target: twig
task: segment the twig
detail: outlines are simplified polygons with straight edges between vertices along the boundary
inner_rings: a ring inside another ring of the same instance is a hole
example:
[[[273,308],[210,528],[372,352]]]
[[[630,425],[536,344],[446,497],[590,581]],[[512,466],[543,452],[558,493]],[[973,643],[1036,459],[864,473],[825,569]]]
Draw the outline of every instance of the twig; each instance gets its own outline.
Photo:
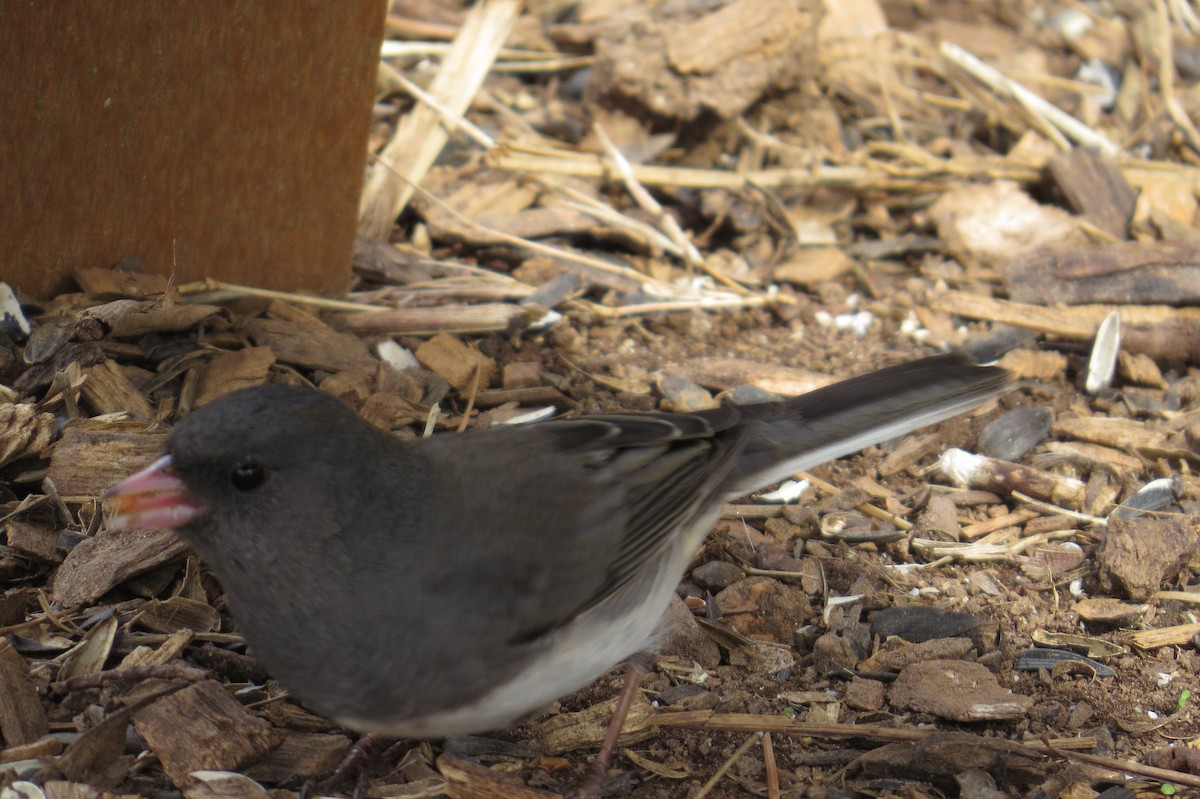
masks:
[[[889,522],[902,531],[912,530],[914,526],[911,522],[876,506],[866,503],[857,505],[855,509],[876,520]],[[808,481],[816,488],[832,496],[838,496],[842,493],[841,489],[806,472],[801,472],[796,476]]]
[[[943,57],[994,91],[1010,97],[1051,125],[1071,140],[1084,145],[1094,147],[1109,155],[1117,155],[1120,148],[1104,136],[986,64],[965,50],[944,40],[939,48]]]
[[[384,239],[449,138],[449,132],[442,123],[443,115],[423,102],[402,119],[378,159],[390,168],[373,170],[364,189],[359,218],[360,233],[372,238]],[[520,0],[485,0],[473,7],[459,31],[430,87],[429,94],[438,99],[438,107],[451,116],[458,117],[464,113],[491,68],[502,45],[508,38],[520,8]]]
[[[1045,514],[1066,516],[1095,526],[1106,527],[1107,519],[1075,511],[1030,497],[1017,491],[1012,491],[1011,495],[1019,502]]]
[[[701,788],[693,795],[692,799],[704,799],[724,776],[738,759],[747,751],[759,737],[761,733],[755,733],[748,737],[729,757]]]
[[[1156,12],[1159,18],[1159,39],[1157,43],[1159,66],[1158,72],[1160,92],[1169,116],[1174,124],[1182,131],[1192,149],[1200,153],[1200,134],[1180,104],[1175,94],[1174,83],[1175,78],[1173,54],[1172,28],[1164,0],[1154,0]]]
[[[493,73],[539,74],[571,70],[589,67],[595,63],[595,57],[502,48],[497,52],[497,59],[492,68]],[[382,43],[380,56],[385,59],[445,57],[453,45],[445,42],[387,40]]]
[[[384,307],[283,291],[264,289],[225,282],[208,278],[201,281],[180,285],[178,289],[180,295],[185,297],[214,292],[227,292],[233,295],[271,299],[298,305],[306,305],[336,311],[359,313],[372,313],[388,310]]]
[[[768,799],[780,799],[780,785],[777,765],[770,733],[764,733],[762,739],[763,756]]]
[[[73,691],[99,687],[112,682],[133,681],[142,681],[150,679],[182,679],[194,682],[206,679],[211,675],[209,671],[191,666],[181,662],[173,662],[168,664],[130,666],[120,667],[89,674],[77,675],[66,680],[51,683],[50,688],[58,694],[65,694]]]

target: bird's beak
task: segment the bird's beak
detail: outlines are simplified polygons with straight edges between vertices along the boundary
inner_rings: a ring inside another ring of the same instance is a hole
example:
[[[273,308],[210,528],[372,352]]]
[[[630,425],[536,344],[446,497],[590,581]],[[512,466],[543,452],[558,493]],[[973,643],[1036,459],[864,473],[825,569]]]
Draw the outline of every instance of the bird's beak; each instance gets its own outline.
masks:
[[[182,526],[206,510],[204,504],[189,492],[185,484],[172,471],[173,462],[171,456],[164,456],[147,467],[107,490],[100,498],[110,503],[109,529],[172,529]]]

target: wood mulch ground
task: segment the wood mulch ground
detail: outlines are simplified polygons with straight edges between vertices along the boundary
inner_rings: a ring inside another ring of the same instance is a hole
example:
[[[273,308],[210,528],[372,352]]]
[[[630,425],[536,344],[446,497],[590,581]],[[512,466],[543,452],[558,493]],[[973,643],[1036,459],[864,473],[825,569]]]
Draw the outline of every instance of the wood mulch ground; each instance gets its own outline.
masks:
[[[731,504],[681,584],[675,634],[645,684],[610,790],[628,797],[1091,796],[1200,795],[1196,702],[1200,589],[1200,234],[1197,229],[1200,20],[1190,3],[897,3],[740,0],[708,4],[591,2],[393,5],[353,293],[335,300],[107,270],[79,271],[79,292],[7,308],[0,346],[0,781],[7,796],[266,796],[330,772],[353,737],[290,701],[245,649],[213,575],[169,532],[106,530],[98,494],[155,457],[176,419],[235,389],[271,381],[317,385],[397,435],[446,434],[525,416],[706,407],[740,391],[786,394],[946,348],[967,347],[1012,369],[1018,388],[983,409],[813,471],[799,504]],[[395,745],[368,768],[364,796],[541,796],[570,790],[588,764],[621,678],[616,672],[518,727],[474,740]]]

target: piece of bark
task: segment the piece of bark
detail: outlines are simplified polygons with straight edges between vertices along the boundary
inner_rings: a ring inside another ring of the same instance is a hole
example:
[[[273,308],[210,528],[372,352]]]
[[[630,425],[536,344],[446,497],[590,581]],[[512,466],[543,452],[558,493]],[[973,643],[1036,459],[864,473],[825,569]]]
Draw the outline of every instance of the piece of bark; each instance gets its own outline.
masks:
[[[1005,274],[1006,285],[1013,301],[1050,305],[1058,303],[1070,304],[1105,303],[1136,305],[1159,304],[1185,306],[1200,303],[1200,245],[1171,242],[1122,242],[1089,246],[1050,247],[1014,256],[1009,262]]]
[[[886,477],[900,473],[924,458],[938,452],[942,445],[941,437],[934,432],[906,436],[896,448],[887,454],[877,468],[879,475]]]
[[[115,615],[110,615],[87,631],[80,643],[75,646],[62,661],[62,666],[57,675],[57,680],[63,682],[85,675],[96,674],[102,670],[110,657],[118,628],[118,621]]]
[[[55,426],[54,414],[39,411],[34,404],[0,404],[0,467],[22,458],[37,456],[50,444]]]
[[[46,563],[60,563],[64,555],[58,548],[59,533],[56,529],[20,519],[10,519],[3,524],[8,546],[33,558]]]
[[[122,412],[133,420],[149,420],[155,417],[153,408],[141,392],[128,378],[119,364],[110,359],[87,368],[83,371],[87,378],[82,387],[82,398],[90,405],[97,415]]]
[[[1093,305],[1049,308],[1031,304],[996,299],[968,292],[948,291],[930,297],[929,305],[936,310],[957,314],[966,318],[986,320],[994,324],[1001,323],[1051,334],[1070,340],[1091,340],[1102,320],[1115,310],[1120,311],[1122,326],[1122,348],[1128,351],[1145,353],[1156,360],[1200,364],[1200,308],[1176,308],[1160,305]]]
[[[81,314],[76,324],[76,334],[82,341],[91,341],[110,336],[114,338],[133,337],[156,332],[176,332],[189,329],[205,319],[223,313],[220,307],[195,304],[166,304],[155,301],[116,300],[105,304],[91,307]]]
[[[625,21],[607,28],[594,43],[598,59],[589,89],[594,101],[606,98],[626,108],[632,100],[654,115],[686,121],[694,119],[706,110],[727,121],[736,117],[769,92],[789,92],[816,71],[816,32],[820,3],[784,1],[740,0],[697,7],[661,2],[651,3],[644,19],[632,27]]]
[[[275,362],[274,352],[268,347],[250,347],[245,349],[218,353],[202,370],[193,406],[200,407],[222,396],[244,388],[260,385],[266,382],[271,368]]]
[[[1053,178],[1063,192],[1072,209],[1100,229],[1120,240],[1128,239],[1129,225],[1137,200],[1137,194],[1125,179],[1115,159],[1092,148],[1077,147],[1052,156],[1047,165]]]
[[[1047,758],[1018,742],[960,732],[933,732],[919,741],[888,744],[872,750],[857,758],[848,771],[854,780],[897,780],[928,785],[955,786],[954,795],[976,799],[1004,795],[994,785],[1026,788],[1045,780],[1052,767]],[[988,790],[970,789],[957,782],[966,774],[989,775],[991,784]],[[1020,795],[1029,795],[1029,790],[1019,790]],[[965,686],[957,686],[959,691],[970,690]]]
[[[165,600],[151,600],[137,617],[137,621],[153,632],[174,634],[182,630],[190,630],[196,632],[213,632],[219,629],[221,621],[220,614],[206,602],[174,595]]]
[[[778,265],[773,272],[773,279],[809,287],[819,285],[834,280],[852,269],[854,265],[853,259],[841,248],[831,247],[819,247],[817,248],[802,248]]]
[[[288,732],[281,744],[245,770],[248,777],[267,783],[278,783],[293,776],[308,777],[324,777],[333,772],[352,745],[352,741],[344,735],[303,732]]]
[[[1159,179],[1141,187],[1130,228],[1134,237],[1139,239],[1173,241],[1200,244],[1200,231],[1194,226],[1199,207],[1191,182],[1164,173]]]
[[[1195,533],[1172,519],[1147,517],[1130,518],[1110,517],[1103,543],[1096,555],[1096,565],[1101,588],[1106,593],[1143,602],[1163,585],[1173,583],[1188,556],[1195,548]]]
[[[557,389],[550,386],[538,386],[529,388],[513,389],[481,389],[476,398],[476,405],[481,408],[492,408],[511,402],[524,406],[550,405],[562,409],[576,408],[576,403],[564,395]]]
[[[260,784],[244,774],[228,771],[197,771],[191,773],[182,791],[184,799],[271,799],[272,795]]]
[[[362,417],[375,426],[385,430],[394,430],[424,420],[429,410],[399,394],[388,392],[376,392],[367,398],[359,412]]]
[[[732,390],[744,385],[751,385],[780,396],[793,396],[809,392],[835,382],[829,375],[803,369],[772,364],[758,363],[737,358],[700,358],[669,367],[670,371],[676,372],[707,388],[722,391]]]
[[[1160,369],[1150,357],[1142,353],[1130,353],[1122,350],[1118,352],[1118,373],[1125,382],[1162,389],[1167,389],[1168,385],[1164,379]]]
[[[166,774],[176,786],[185,786],[189,772],[200,770],[236,770],[278,746],[283,738],[270,725],[244,708],[217,681],[207,680],[187,687],[163,697],[133,713],[133,724],[159,759]]]
[[[318,387],[322,391],[336,397],[353,406],[365,401],[374,392],[375,379],[374,374],[358,370],[348,370],[331,375],[320,382]]]
[[[450,334],[443,333],[435,336],[418,347],[414,354],[421,364],[441,377],[459,392],[463,393],[476,383],[476,370],[479,370],[477,385],[482,389],[491,386],[497,370],[496,360],[489,358]]]
[[[167,433],[118,428],[93,428],[80,425],[67,427],[52,451],[48,475],[63,500],[68,503],[78,503],[92,500],[113,485],[147,465],[161,454]]]
[[[134,760],[132,756],[123,755],[132,708],[127,708],[113,713],[72,741],[54,765],[61,774],[71,780],[109,787],[119,784],[127,777]]]
[[[151,648],[147,646],[139,646],[130,651],[120,662],[119,668],[165,665],[181,655],[183,651],[195,638],[195,631],[186,628],[178,630],[172,634],[160,645],[156,648]]]
[[[524,327],[544,314],[523,306],[514,304],[493,302],[469,305],[452,303],[429,307],[396,308],[374,313],[360,313],[346,317],[342,322],[348,330],[394,335],[417,335],[445,332],[463,334],[492,332]]]
[[[150,530],[103,531],[76,544],[56,571],[51,584],[51,593],[54,599],[65,607],[72,607],[96,599],[112,588],[130,578],[181,557],[188,551],[187,544],[173,532]]]
[[[1082,416],[1069,416],[1055,421],[1052,428],[1057,434],[1122,450],[1153,449],[1162,447],[1166,440],[1165,433],[1149,428],[1141,421],[1116,417]]]
[[[602,741],[617,702],[615,698],[591,706],[581,711],[553,716],[535,725],[535,733],[542,748],[547,754],[556,755],[586,747],[597,747]],[[653,725],[655,709],[639,690],[635,695],[622,729],[619,746],[628,746],[654,737],[658,730]]]
[[[884,643],[879,650],[857,664],[857,668],[866,672],[898,672],[913,663],[931,660],[964,660],[969,658],[975,649],[974,643],[969,637],[955,636],[956,637],[936,638],[915,643],[910,643],[900,638],[885,639]]]
[[[1017,694],[1000,685],[995,674],[979,663],[943,659],[916,662],[904,667],[888,692],[891,704],[897,708],[935,715],[958,722],[973,722],[993,720],[1009,720],[1023,717],[1035,702],[1031,697]]]
[[[352,334],[338,332],[327,326],[279,319],[254,319],[246,323],[245,332],[256,345],[269,347],[281,362],[313,369],[335,372],[351,369],[374,371],[378,362],[370,353],[365,343]]]
[[[510,362],[503,367],[501,383],[503,389],[523,389],[541,386],[541,364],[535,361]]]
[[[1066,356],[1058,352],[1038,350],[1018,349],[1005,353],[997,364],[1011,373],[1014,379],[1028,379],[1048,381],[1065,374],[1067,366]]]
[[[301,305],[276,300],[272,300],[266,308],[265,314],[267,318],[310,325],[321,328],[329,327],[321,318]]]
[[[452,799],[528,799],[560,799],[561,794],[528,787],[514,776],[478,763],[443,754],[437,761],[438,769],[445,778],[444,794]]]
[[[432,260],[424,256],[414,253],[391,242],[360,235],[356,237],[353,268],[355,273],[371,282],[395,285],[402,285],[429,280],[434,276],[435,271]]]
[[[170,280],[164,275],[104,268],[81,268],[74,271],[75,280],[85,294],[101,298],[124,298],[139,299],[165,294],[172,290]]]
[[[5,640],[0,643],[8,653],[0,657],[0,731],[6,747],[30,744],[49,732],[48,720],[37,693],[37,689],[19,655],[11,650],[11,645]]]
[[[1078,509],[1084,501],[1086,485],[1078,479],[1027,466],[951,448],[943,452],[939,460],[939,469],[953,484],[960,487],[982,489],[1002,494],[1013,492]]]

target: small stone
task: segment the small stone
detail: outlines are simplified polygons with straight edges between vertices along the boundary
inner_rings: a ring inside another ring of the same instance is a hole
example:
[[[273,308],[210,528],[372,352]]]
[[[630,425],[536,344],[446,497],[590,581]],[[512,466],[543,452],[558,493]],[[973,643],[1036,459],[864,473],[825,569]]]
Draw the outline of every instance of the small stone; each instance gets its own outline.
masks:
[[[691,572],[692,580],[700,586],[716,593],[723,590],[744,577],[744,573],[739,567],[732,563],[720,560],[714,560],[697,567]]]
[[[845,699],[847,706],[855,710],[870,711],[877,711],[883,707],[885,696],[885,686],[879,681],[854,677],[846,688]]]

